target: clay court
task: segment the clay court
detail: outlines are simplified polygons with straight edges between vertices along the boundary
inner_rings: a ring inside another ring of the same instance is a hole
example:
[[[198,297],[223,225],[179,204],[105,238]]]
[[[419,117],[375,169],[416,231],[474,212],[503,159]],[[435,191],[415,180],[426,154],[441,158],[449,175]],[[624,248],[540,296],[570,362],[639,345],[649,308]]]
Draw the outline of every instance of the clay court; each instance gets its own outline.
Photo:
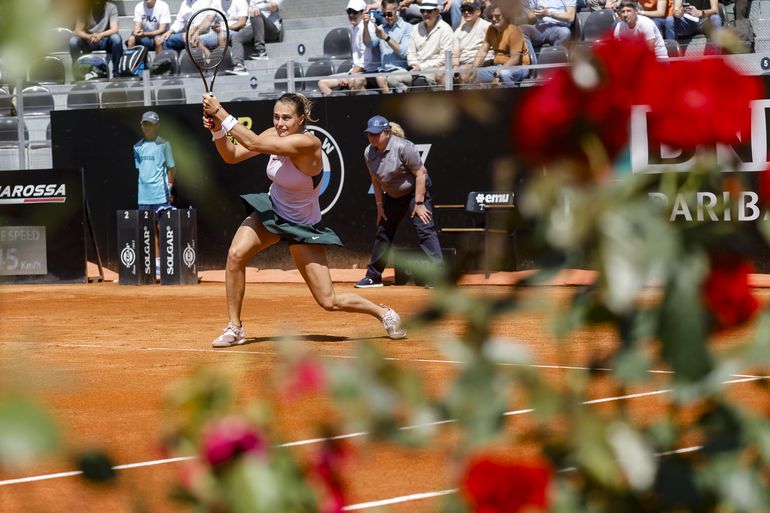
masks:
[[[438,340],[463,333],[462,319],[450,319],[425,330],[410,331],[408,340],[389,341],[378,323],[364,316],[327,313],[315,305],[305,286],[292,275],[257,273],[266,279],[247,285],[243,319],[249,344],[224,350],[211,349],[210,341],[221,331],[225,317],[224,284],[208,280],[196,286],[161,286],[125,287],[112,282],[75,285],[4,286],[0,292],[0,381],[3,388],[11,386],[48,406],[62,429],[64,444],[63,455],[11,474],[0,474],[0,510],[4,512],[88,512],[183,511],[167,498],[181,463],[164,459],[157,446],[164,427],[164,392],[200,366],[237,369],[242,377],[237,386],[238,400],[246,403],[269,392],[269,373],[276,362],[279,339],[292,333],[320,357],[355,365],[354,348],[359,340],[371,340],[390,357],[419,372],[431,393],[441,392],[457,368],[437,347]],[[441,494],[455,486],[448,457],[455,434],[451,425],[439,427],[438,445],[414,451],[383,444],[367,443],[364,436],[352,438],[359,447],[347,473],[349,511],[436,512]],[[597,356],[615,346],[613,335],[603,330],[583,331],[560,343],[548,331],[549,319],[575,289],[568,286],[535,287],[527,294],[542,299],[541,309],[503,317],[494,325],[495,334],[524,342],[551,379],[562,380],[569,367],[585,367]],[[278,407],[278,429],[282,443],[308,441],[292,450],[309,450],[318,434],[313,428],[326,412],[324,400]],[[104,448],[120,468],[115,486],[94,486],[69,473],[77,468],[67,455],[89,448]],[[395,308],[405,316],[429,303],[435,291],[413,286],[389,286],[361,291],[365,296]],[[625,399],[635,413],[654,418],[666,400],[666,392],[648,387]],[[751,376],[732,376],[728,392],[740,401],[762,401]],[[594,391],[600,407],[611,407],[621,399],[610,386]],[[466,285],[459,289],[464,294],[501,294],[505,288],[491,285]],[[509,427],[526,421],[525,405],[510,404]],[[726,347],[748,333],[748,328],[722,337],[716,342]],[[334,277],[341,289],[353,291],[351,282]],[[763,303],[770,299],[766,288],[756,293]]]

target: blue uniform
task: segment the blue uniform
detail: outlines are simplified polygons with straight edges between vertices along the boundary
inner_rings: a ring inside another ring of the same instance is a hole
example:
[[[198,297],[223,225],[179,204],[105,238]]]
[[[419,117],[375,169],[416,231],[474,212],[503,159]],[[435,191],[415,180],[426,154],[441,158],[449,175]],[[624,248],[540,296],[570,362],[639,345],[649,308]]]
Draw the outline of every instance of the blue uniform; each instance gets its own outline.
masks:
[[[139,173],[138,182],[138,205],[169,206],[170,194],[170,188],[168,178],[168,169],[175,167],[170,143],[161,137],[156,137],[155,140],[149,140],[141,139],[133,146],[135,165]]]

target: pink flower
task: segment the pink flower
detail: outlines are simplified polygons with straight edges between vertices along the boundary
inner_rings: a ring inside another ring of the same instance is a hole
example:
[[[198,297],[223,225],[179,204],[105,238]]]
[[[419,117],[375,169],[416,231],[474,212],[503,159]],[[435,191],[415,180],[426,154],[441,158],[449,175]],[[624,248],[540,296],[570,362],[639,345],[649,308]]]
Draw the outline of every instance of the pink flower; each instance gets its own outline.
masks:
[[[283,388],[283,391],[289,399],[293,399],[303,395],[319,392],[324,390],[326,385],[326,376],[323,367],[316,360],[309,358],[304,358],[293,364],[290,370],[287,382]]]
[[[543,464],[527,465],[516,464],[494,456],[480,456],[473,459],[469,464],[461,485],[461,493],[466,499],[472,513],[518,513],[523,511],[544,510],[548,507],[548,489],[551,476],[551,470]]]
[[[321,492],[320,509],[321,513],[342,513],[345,502],[345,492],[342,478],[344,465],[351,451],[350,446],[340,441],[327,439],[323,444],[320,450],[311,460],[311,478],[316,480],[320,484]]]
[[[267,446],[263,436],[254,428],[242,419],[233,417],[223,419],[206,427],[204,432],[202,449],[205,460],[213,467],[218,468],[232,461],[242,454],[265,454]]]

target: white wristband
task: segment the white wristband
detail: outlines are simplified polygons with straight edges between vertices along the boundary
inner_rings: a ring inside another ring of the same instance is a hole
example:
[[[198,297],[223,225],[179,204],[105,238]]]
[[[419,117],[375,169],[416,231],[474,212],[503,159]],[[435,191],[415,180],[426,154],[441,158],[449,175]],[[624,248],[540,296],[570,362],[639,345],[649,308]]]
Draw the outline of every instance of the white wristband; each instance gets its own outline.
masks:
[[[237,121],[232,115],[230,115],[222,121],[221,125],[224,130],[229,133],[238,122]]]
[[[216,140],[224,138],[227,132],[224,128],[220,128],[219,130],[211,132],[214,140]]]

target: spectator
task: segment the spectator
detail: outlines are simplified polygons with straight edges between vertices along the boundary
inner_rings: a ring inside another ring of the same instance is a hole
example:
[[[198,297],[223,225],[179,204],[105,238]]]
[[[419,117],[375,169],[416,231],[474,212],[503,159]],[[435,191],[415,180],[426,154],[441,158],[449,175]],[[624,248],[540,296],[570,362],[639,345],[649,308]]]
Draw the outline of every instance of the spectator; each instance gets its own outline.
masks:
[[[476,80],[480,83],[488,83],[496,85],[501,83],[512,84],[526,78],[529,72],[525,69],[510,69],[511,66],[529,65],[533,63],[534,54],[521,30],[510,22],[498,6],[490,6],[488,10],[492,21],[486,32],[485,39],[476,54],[473,64],[473,68],[478,68],[476,72]],[[491,64],[487,60],[487,56],[490,49],[494,55]]]
[[[244,64],[244,45],[253,42],[254,50],[250,58],[254,60],[267,60],[266,42],[274,42],[280,40],[282,21],[282,14],[281,7],[284,0],[251,0],[249,6],[249,24],[240,31],[237,37],[232,39],[232,59],[235,66],[227,73],[239,75],[248,74]]]
[[[111,54],[112,74],[115,79],[119,76],[119,64],[123,51],[122,39],[118,32],[119,28],[117,7],[112,3],[105,0],[90,0],[90,6],[84,10],[83,15],[77,18],[73,34],[69,42],[69,49],[73,65],[79,56],[85,53],[90,53],[95,50],[103,50]]]
[[[481,17],[481,5],[478,0],[464,0],[461,9],[463,20],[462,25],[454,32],[453,66],[465,69],[473,67],[479,50],[483,44],[489,27],[491,26],[490,22]]]
[[[349,0],[347,7],[347,16],[351,24],[352,68],[347,74],[334,76],[318,81],[319,89],[324,96],[330,95],[332,91],[341,89],[360,90],[366,88],[366,78],[353,76],[362,74],[363,72],[372,73],[376,72],[380,63],[379,48],[379,40],[375,34],[375,24],[365,11],[366,7],[364,0]],[[364,42],[363,32],[368,32],[369,43]]]
[[[576,0],[529,0],[529,4],[526,14],[528,23],[518,26],[522,33],[527,36],[535,47],[539,47],[546,43],[555,46],[564,46],[571,36],[570,26],[574,20],[576,12]]]
[[[366,10],[374,19],[377,26],[382,25],[386,21],[382,15],[382,0],[365,0],[366,6]]]
[[[134,11],[134,25],[133,30],[127,41],[126,45],[129,49],[139,44],[146,48],[148,52],[153,50],[158,52],[162,50],[162,42],[160,36],[167,31],[171,22],[170,10],[168,4],[163,0],[143,0],[136,4]]]
[[[672,0],[640,0],[641,14],[649,18],[654,22],[664,39],[676,39],[676,34],[672,33],[669,34],[666,27],[666,19],[673,17],[673,4]]]
[[[674,0],[673,7],[673,13],[671,17],[666,18],[666,35],[676,37],[691,36],[700,33],[705,33],[707,24],[711,28],[722,27],[722,21],[719,15],[717,0],[691,0],[687,1],[679,0]]]
[[[210,0],[184,0],[180,6],[179,10],[176,17],[169,30],[162,35],[161,37],[164,48],[180,51],[184,49],[186,44],[186,27],[192,15],[201,9],[210,7]]]
[[[246,25],[248,17],[249,8],[247,0],[211,0],[211,7],[220,11],[224,14],[227,21],[229,34],[227,42],[231,44],[237,39],[240,32]],[[247,75],[248,72],[243,64],[243,47],[241,44],[240,66],[236,65],[231,69],[226,71],[227,74]],[[203,44],[211,48],[217,46],[217,32],[211,31],[202,37]]]
[[[668,55],[664,40],[656,24],[649,18],[638,13],[639,7],[636,1],[622,0],[618,9],[622,21],[615,25],[614,36],[616,39],[627,38],[639,38],[644,40],[649,47],[655,54],[658,59],[667,59]]]
[[[172,207],[173,199],[171,193],[176,173],[175,164],[170,143],[161,137],[157,135],[160,120],[158,114],[153,111],[148,111],[143,114],[140,124],[144,137],[134,144],[133,149],[135,166],[138,173],[138,191],[137,202],[139,211],[151,211],[155,213],[156,219],[156,234],[157,232],[157,221],[161,212]],[[156,271],[159,279],[159,256],[156,260]],[[156,255],[158,255],[158,239],[156,235]]]
[[[412,25],[400,18],[398,8],[399,0],[383,0],[381,6],[384,23],[380,26],[375,28],[375,34],[378,40],[381,58],[381,64],[377,71],[385,73],[390,73],[407,70],[408,66],[406,58],[409,45],[411,39]],[[391,84],[388,76],[376,76],[376,82],[379,89],[386,94],[391,93],[391,85],[395,87],[400,85],[402,91],[407,88],[397,80],[393,80]],[[366,43],[369,37],[369,33],[364,31],[363,38]]]
[[[437,232],[432,217],[431,180],[414,144],[403,137],[403,132],[396,124],[392,124],[382,116],[378,115],[369,119],[366,131],[369,143],[363,154],[372,183],[377,212],[377,229],[371,257],[365,276],[354,285],[358,288],[382,287],[382,275],[393,240],[400,223],[408,214],[418,236],[420,248],[434,264],[444,264]]]
[[[438,5],[442,18],[450,24],[453,30],[457,29],[462,21],[460,9],[460,4],[461,0],[439,0]],[[401,0],[399,7],[402,17],[411,24],[418,24],[423,20],[420,12],[423,3],[419,0]]]
[[[412,35],[407,54],[407,59],[410,71],[425,71],[445,69],[446,51],[452,52],[454,44],[454,35],[450,26],[439,17],[437,0],[421,0],[420,9],[423,20],[412,31]],[[392,77],[407,86],[414,85],[416,80],[420,77],[429,85],[435,85],[437,81],[437,75],[432,73],[415,77],[411,75]]]

